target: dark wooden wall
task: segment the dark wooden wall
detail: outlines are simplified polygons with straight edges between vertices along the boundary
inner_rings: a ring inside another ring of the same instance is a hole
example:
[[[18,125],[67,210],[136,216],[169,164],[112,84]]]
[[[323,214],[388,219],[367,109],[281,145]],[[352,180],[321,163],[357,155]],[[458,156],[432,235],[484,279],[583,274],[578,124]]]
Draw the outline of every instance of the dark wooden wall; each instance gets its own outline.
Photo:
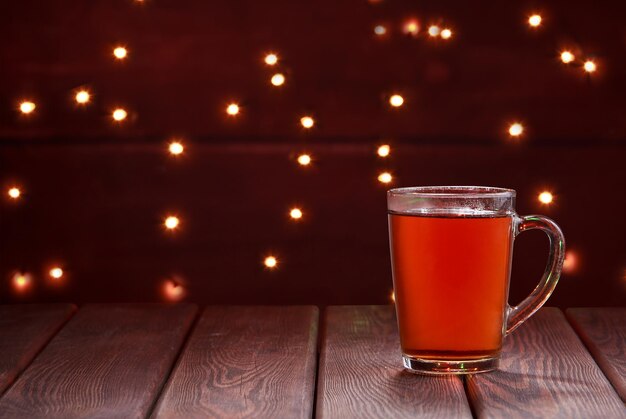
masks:
[[[545,213],[560,222],[578,262],[564,277],[551,304],[570,306],[623,304],[626,288],[625,196],[626,124],[626,17],[623,2],[521,2],[444,0],[418,3],[406,0],[276,1],[128,0],[46,2],[27,0],[0,3],[0,186],[0,301],[161,301],[163,280],[175,276],[187,292],[186,299],[203,303],[298,303],[335,304],[387,302],[391,288],[385,212],[385,188],[375,180],[380,170],[389,168],[396,177],[392,186],[439,184],[479,184],[516,188],[519,213]],[[527,233],[516,246],[512,300],[527,295],[542,272],[546,249],[541,233]],[[33,283],[29,293],[16,294],[9,277],[16,269],[33,273]],[[429,39],[425,32],[430,22],[453,29],[451,40]],[[165,149],[172,136],[182,136],[188,149],[175,159]],[[181,215],[180,231],[165,233],[161,221],[170,211]],[[402,24],[409,18],[417,18],[422,30],[415,39],[402,33]],[[78,107],[71,96],[80,86],[91,90],[90,105]],[[309,150],[316,161],[305,170],[293,162],[296,153]],[[520,139],[508,138],[507,125],[519,119],[526,127]],[[52,282],[45,273],[56,262],[67,270],[62,281]],[[129,117],[122,124],[111,121],[111,110],[118,105],[128,109]],[[279,257],[279,268],[269,272],[260,262],[271,251]],[[535,197],[545,188],[555,193],[554,204],[541,206]],[[290,206],[302,206],[305,216],[297,225],[286,216]],[[18,183],[25,193],[17,203],[7,198],[7,187]],[[21,99],[35,101],[36,111],[26,117],[17,110]],[[557,57],[564,47],[576,53],[577,61],[565,66]],[[384,160],[375,156],[376,144],[391,143],[392,155]],[[288,82],[278,89],[268,83],[273,72],[284,72]],[[387,105],[390,93],[402,93],[405,105],[396,110]],[[525,21],[532,12],[542,13],[543,25],[532,30]],[[114,46],[126,45],[129,58],[119,62],[111,56]],[[298,123],[304,113],[315,116],[315,128],[305,131]],[[230,101],[239,102],[242,112],[233,119],[223,112]],[[280,56],[277,67],[264,66],[263,54],[272,51]],[[599,69],[589,76],[581,68],[584,59],[594,59]],[[372,28],[385,24],[388,34],[377,38]]]

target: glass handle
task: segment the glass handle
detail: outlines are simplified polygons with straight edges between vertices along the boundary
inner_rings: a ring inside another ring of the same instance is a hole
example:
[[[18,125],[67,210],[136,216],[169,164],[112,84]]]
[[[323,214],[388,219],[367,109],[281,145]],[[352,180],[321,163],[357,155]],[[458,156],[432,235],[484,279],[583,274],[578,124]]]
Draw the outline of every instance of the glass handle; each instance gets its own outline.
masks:
[[[510,333],[514,330],[543,306],[554,290],[561,274],[565,251],[565,241],[562,232],[556,223],[550,219],[546,217],[538,215],[516,217],[515,235],[527,230],[538,229],[543,231],[548,235],[550,248],[547,265],[542,278],[531,294],[526,298],[517,306],[509,306],[507,320],[506,334]]]

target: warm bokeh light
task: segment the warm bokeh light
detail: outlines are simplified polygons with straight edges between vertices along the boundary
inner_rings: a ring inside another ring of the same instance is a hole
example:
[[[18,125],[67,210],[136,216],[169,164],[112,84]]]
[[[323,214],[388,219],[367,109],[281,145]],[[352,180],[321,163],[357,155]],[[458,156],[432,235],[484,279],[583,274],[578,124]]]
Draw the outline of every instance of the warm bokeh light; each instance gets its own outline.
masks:
[[[114,110],[112,114],[112,118],[116,121],[120,122],[126,119],[127,115],[127,111],[121,108],[118,108]]]
[[[172,141],[169,145],[168,150],[169,148],[169,152],[173,155],[179,155],[183,153],[184,149],[184,147],[182,143],[178,141]]]
[[[304,128],[308,129],[312,128],[315,122],[313,118],[309,116],[305,116],[300,119],[301,124]]]
[[[538,27],[541,23],[542,22],[542,18],[541,16],[537,14],[533,14],[528,18],[528,22],[530,26],[534,27]]]
[[[452,36],[452,30],[448,28],[446,28],[442,30],[440,35],[442,39],[450,39]]]
[[[393,179],[392,175],[388,172],[384,172],[380,174],[379,173],[378,180],[379,182],[384,183],[390,183]]]
[[[21,190],[17,187],[14,186],[14,187],[9,188],[7,193],[10,198],[13,199],[18,199],[21,195]]]
[[[561,61],[566,64],[573,62],[575,60],[575,56],[569,51],[566,50],[561,52],[560,57]]]
[[[176,216],[167,216],[164,222],[164,226],[168,229],[171,230],[175,229],[179,226],[180,222],[179,218]]]
[[[395,94],[391,96],[390,95],[389,101],[390,105],[394,107],[398,107],[402,106],[404,102],[404,98],[400,95],[399,94]]]
[[[126,48],[121,46],[117,46],[113,51],[113,55],[114,55],[116,59],[121,59],[119,60],[126,58],[128,52]]]
[[[510,136],[514,137],[518,137],[519,136],[523,133],[524,129],[524,128],[521,123],[513,123],[509,128],[508,132]]]
[[[562,269],[564,273],[570,273],[575,272],[578,266],[578,257],[576,253],[570,250],[566,251]]]
[[[268,268],[272,269],[278,266],[278,261],[276,257],[274,256],[267,256],[264,260],[264,265]]]
[[[162,290],[165,298],[170,301],[179,301],[185,297],[186,291],[184,286],[178,280],[174,279],[168,279],[163,282]]]
[[[275,73],[271,78],[271,84],[275,86],[280,86],[284,84],[285,82],[285,77],[284,75],[280,73]]]
[[[590,60],[587,60],[584,64],[583,66],[585,71],[588,73],[592,73],[596,71],[597,70],[597,66],[595,62]]]
[[[76,93],[75,97],[75,101],[79,104],[85,104],[89,102],[90,100],[90,95],[88,91],[86,90],[81,90]]]
[[[436,37],[440,35],[441,31],[440,27],[436,25],[431,25],[430,27],[429,25],[428,32],[429,36],[434,37]]]
[[[233,116],[237,115],[240,111],[240,109],[239,105],[235,103],[232,103],[227,106],[226,111],[227,114]]]
[[[306,154],[302,154],[298,156],[297,160],[300,165],[305,166],[310,164],[312,160],[310,155]]]
[[[378,147],[377,152],[378,156],[383,157],[387,157],[390,153],[391,150],[389,145],[385,144]]]
[[[49,276],[54,279],[60,279],[62,276],[63,278],[64,273],[63,269],[60,267],[54,267],[49,270]]]
[[[417,36],[417,35],[419,31],[419,25],[417,21],[417,20],[412,19],[407,21],[406,21],[403,26],[403,32],[408,35],[413,36]]]
[[[32,277],[29,273],[16,272],[12,277],[12,282],[15,290],[19,292],[25,291],[28,287],[29,288],[32,282]]]
[[[553,202],[553,198],[554,198],[552,193],[548,191],[542,191],[538,196],[538,200],[543,204],[549,204]]]
[[[267,65],[273,65],[277,64],[278,60],[278,56],[277,55],[273,53],[270,53],[265,56],[264,61]]]
[[[381,36],[386,34],[387,30],[384,25],[377,25],[376,27],[375,25],[374,32],[375,34]]]
[[[303,214],[300,208],[294,208],[292,209],[291,209],[289,214],[292,219],[297,220],[302,218]]]
[[[390,298],[391,302],[395,304],[396,300],[395,296],[395,292],[393,289],[390,294]]]
[[[24,101],[20,103],[20,111],[24,114],[29,114],[33,112],[35,110],[36,106],[34,102],[28,101]]]

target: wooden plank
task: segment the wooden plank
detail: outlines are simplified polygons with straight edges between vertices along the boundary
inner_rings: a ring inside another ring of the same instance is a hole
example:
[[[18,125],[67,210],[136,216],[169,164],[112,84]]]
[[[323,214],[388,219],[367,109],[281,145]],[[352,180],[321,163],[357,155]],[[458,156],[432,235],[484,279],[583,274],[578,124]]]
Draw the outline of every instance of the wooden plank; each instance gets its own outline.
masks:
[[[557,308],[543,308],[517,330],[505,339],[500,369],[491,373],[479,374],[468,377],[467,384],[470,398],[478,418],[626,418],[626,409],[610,384],[567,322],[563,314]]]
[[[17,305],[6,305],[0,306],[0,395],[13,383],[15,379],[70,317],[76,309],[75,305],[67,304],[21,304]]]
[[[195,328],[154,412],[154,417],[165,418],[220,417],[309,418],[312,416],[317,352],[318,308],[310,306],[266,307],[208,307]]]
[[[572,325],[587,347],[600,367],[624,402],[626,402],[626,307],[618,308],[575,308],[566,310],[566,314]]]
[[[471,411],[465,395],[462,380],[457,376],[439,377],[418,375],[407,372],[402,367],[400,346],[393,306],[337,306],[328,308],[325,314],[323,339],[321,347],[317,397],[317,414],[323,418],[371,418],[376,417],[405,418],[471,418]]]
[[[114,305],[88,305],[82,308],[51,341],[0,400],[0,418],[12,418],[17,417],[40,418],[117,417],[130,418],[145,417],[155,401],[176,357],[197,310],[194,305],[134,304],[118,304]]]

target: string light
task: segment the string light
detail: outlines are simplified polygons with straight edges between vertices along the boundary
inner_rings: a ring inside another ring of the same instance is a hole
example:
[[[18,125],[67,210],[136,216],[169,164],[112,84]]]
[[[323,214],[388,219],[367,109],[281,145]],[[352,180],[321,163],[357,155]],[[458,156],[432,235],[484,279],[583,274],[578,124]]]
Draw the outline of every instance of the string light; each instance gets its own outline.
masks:
[[[289,214],[292,219],[297,220],[301,219],[303,215],[302,211],[298,208],[294,208],[292,209],[291,209]]]
[[[126,48],[121,46],[117,46],[113,51],[113,55],[114,55],[116,59],[121,60],[127,57],[128,52]]]
[[[20,292],[25,291],[31,284],[32,280],[32,276],[27,273],[17,272],[12,276],[12,281],[15,289]]]
[[[531,27],[539,27],[542,21],[542,17],[541,16],[537,14],[533,14],[528,18],[528,22]]]
[[[429,36],[434,37],[435,37],[439,36],[441,31],[438,25],[432,25],[428,28],[428,32]]]
[[[30,101],[24,101],[20,103],[20,111],[24,114],[28,114],[32,113],[35,109],[36,108],[36,104],[34,102]]]
[[[7,193],[10,198],[12,199],[16,199],[20,198],[21,194],[21,190],[17,187],[14,186],[14,187],[9,188]]]
[[[554,198],[552,193],[548,191],[543,191],[538,195],[538,199],[542,204],[546,204],[547,205],[552,203]]]
[[[378,147],[377,152],[378,156],[383,157],[387,157],[390,153],[390,146],[386,144],[385,144]]]
[[[277,64],[278,60],[278,56],[277,55],[273,53],[270,53],[265,56],[264,61],[267,65],[273,66],[273,65]]]
[[[75,101],[79,104],[85,104],[89,102],[90,100],[90,95],[88,91],[86,90],[81,90],[76,93],[75,97]]]
[[[184,298],[186,292],[185,287],[181,284],[179,280],[175,279],[168,279],[163,282],[163,286],[162,290],[164,295],[167,300],[174,301],[179,301]]]
[[[377,25],[376,27],[375,25],[374,32],[375,34],[381,36],[386,34],[387,30],[384,25]]]
[[[403,32],[408,35],[415,37],[418,34],[419,30],[419,25],[417,21],[418,20],[411,19],[407,21],[406,21],[403,26]]]
[[[563,63],[568,64],[574,61],[575,60],[575,56],[569,51],[565,50],[566,51],[562,51],[560,55],[560,58]]]
[[[570,250],[566,251],[564,260],[562,268],[563,272],[570,273],[574,272],[576,270],[578,263],[578,259],[577,254]]]
[[[524,129],[521,123],[514,123],[510,126],[508,131],[510,136],[514,137],[518,137],[519,136],[523,133]]]
[[[174,141],[170,143],[168,148],[170,153],[173,155],[179,155],[183,153],[184,149],[184,147],[182,143],[178,141]]]
[[[442,39],[448,40],[449,39],[452,37],[452,33],[451,29],[447,28],[446,28],[442,30],[440,35]]]
[[[302,154],[298,156],[297,160],[300,165],[305,166],[306,166],[310,164],[312,160],[309,154]]]
[[[271,84],[275,86],[280,86],[284,84],[285,80],[285,79],[284,75],[280,73],[275,73],[271,78]]]
[[[388,172],[384,172],[380,174],[379,173],[378,180],[379,182],[384,183],[390,183],[393,179],[392,175]]]
[[[596,71],[597,67],[597,66],[594,61],[590,60],[587,60],[584,64],[583,66],[585,71],[588,73],[592,73]]]
[[[232,103],[228,105],[226,109],[226,113],[231,116],[235,116],[236,115],[240,112],[240,108],[238,104],[234,103]]]
[[[168,216],[164,221],[164,226],[169,230],[173,230],[179,227],[180,221],[178,217],[176,216]]]
[[[394,107],[399,107],[403,105],[404,101],[404,99],[401,95],[397,94],[392,94],[394,95],[390,96],[389,101],[390,105]]]
[[[278,262],[277,257],[269,255],[271,256],[267,256],[264,260],[264,264],[267,268],[272,269],[276,268],[278,264]]]
[[[126,119],[127,115],[128,115],[126,110],[122,108],[118,108],[113,111],[112,116],[114,120],[120,122]]]
[[[49,276],[54,279],[60,279],[62,276],[63,278],[64,273],[63,269],[60,267],[53,267],[53,268],[49,270]]]
[[[309,129],[313,127],[315,122],[313,118],[309,116],[305,116],[300,119],[301,124],[304,128]]]

